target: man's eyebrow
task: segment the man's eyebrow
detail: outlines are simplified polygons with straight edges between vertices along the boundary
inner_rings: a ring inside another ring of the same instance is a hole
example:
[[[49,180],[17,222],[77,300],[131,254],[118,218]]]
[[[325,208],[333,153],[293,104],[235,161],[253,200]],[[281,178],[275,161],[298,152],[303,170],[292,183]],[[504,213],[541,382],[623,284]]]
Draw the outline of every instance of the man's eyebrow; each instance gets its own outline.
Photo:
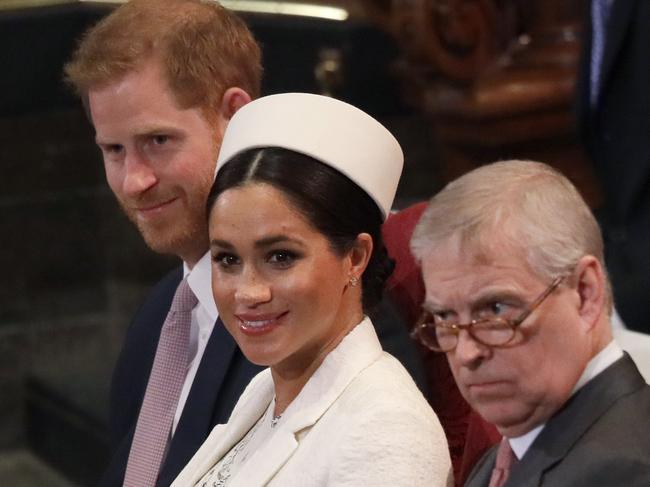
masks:
[[[438,302],[430,300],[429,300],[425,298],[425,299],[421,306],[423,310],[433,313],[435,311],[439,311],[445,307],[441,306]]]
[[[472,310],[495,300],[509,300],[524,301],[516,291],[512,289],[495,288],[479,292],[476,296],[466,302]],[[451,308],[441,304],[434,299],[428,299],[426,297],[422,305],[423,309],[430,312],[449,311],[456,311]]]
[[[523,301],[519,293],[512,289],[508,288],[503,288],[501,289],[489,289],[477,295],[475,299],[473,300],[472,305],[474,307],[498,300],[510,300]]]
[[[179,133],[181,131],[179,129],[170,125],[161,124],[159,125],[150,125],[142,127],[137,131],[134,136],[141,139],[150,137],[155,135],[166,134],[174,135]],[[95,135],[95,141],[97,145],[122,145],[118,142],[111,142],[110,139],[104,139]]]
[[[149,125],[142,128],[136,133],[136,137],[145,137],[160,134],[160,133],[171,134],[178,133],[179,129],[170,125],[161,124],[159,125]]]

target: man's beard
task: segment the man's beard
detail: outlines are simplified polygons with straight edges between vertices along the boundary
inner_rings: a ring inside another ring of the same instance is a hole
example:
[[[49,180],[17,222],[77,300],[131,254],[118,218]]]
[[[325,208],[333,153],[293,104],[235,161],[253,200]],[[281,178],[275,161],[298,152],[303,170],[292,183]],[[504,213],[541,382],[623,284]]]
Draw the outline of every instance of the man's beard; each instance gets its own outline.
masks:
[[[207,252],[207,238],[208,232],[206,220],[203,214],[203,209],[192,208],[183,212],[184,217],[162,221],[158,223],[143,221],[138,218],[136,212],[125,203],[117,200],[127,216],[134,224],[148,247],[157,253],[178,256],[182,258],[194,248],[200,245],[205,246]]]

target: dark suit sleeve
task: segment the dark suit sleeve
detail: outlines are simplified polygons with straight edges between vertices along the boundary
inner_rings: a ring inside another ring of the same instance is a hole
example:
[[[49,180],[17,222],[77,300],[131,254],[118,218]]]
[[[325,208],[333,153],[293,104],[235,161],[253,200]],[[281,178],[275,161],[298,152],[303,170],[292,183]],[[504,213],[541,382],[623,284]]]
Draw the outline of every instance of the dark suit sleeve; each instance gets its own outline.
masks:
[[[156,284],[134,317],[127,331],[124,343],[113,374],[110,397],[109,426],[113,445],[120,442],[124,436],[133,426],[137,418],[155,355],[161,328],[167,315],[174,293],[182,277],[182,268],[177,268]]]
[[[133,433],[153,362],[161,329],[169,309],[175,291],[182,277],[182,268],[180,267],[171,272],[156,284],[134,317],[127,331],[123,347],[117,361],[112,378],[109,405],[109,417],[110,461],[100,484],[103,487],[121,486],[126,467]]]

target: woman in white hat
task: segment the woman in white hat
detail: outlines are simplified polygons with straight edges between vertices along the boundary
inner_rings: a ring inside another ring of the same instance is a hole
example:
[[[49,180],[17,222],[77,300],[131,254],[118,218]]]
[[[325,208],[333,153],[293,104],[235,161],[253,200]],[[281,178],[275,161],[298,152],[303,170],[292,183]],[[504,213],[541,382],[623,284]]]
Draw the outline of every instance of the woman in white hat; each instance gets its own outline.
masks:
[[[269,367],[253,379],[238,402],[227,424],[217,426],[174,483],[172,487],[215,486],[241,487],[276,486],[448,486],[453,482],[446,438],[437,418],[400,362],[382,350],[367,312],[381,297],[383,284],[393,267],[381,239],[380,227],[392,204],[403,163],[402,151],[393,136],[378,122],[353,106],[327,97],[295,93],[264,97],[240,108],[227,127],[218,161],[216,180],[208,200],[213,292],[222,320],[249,361]]]

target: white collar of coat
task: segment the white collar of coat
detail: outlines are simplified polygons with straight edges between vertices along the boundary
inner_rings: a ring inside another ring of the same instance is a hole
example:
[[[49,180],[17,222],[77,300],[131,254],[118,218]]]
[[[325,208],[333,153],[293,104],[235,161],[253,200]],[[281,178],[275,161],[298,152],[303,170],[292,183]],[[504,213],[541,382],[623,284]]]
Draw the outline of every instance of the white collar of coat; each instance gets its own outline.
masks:
[[[291,456],[297,447],[299,433],[315,424],[360,372],[378,359],[383,352],[371,320],[366,316],[328,355],[294,400],[285,411],[272,440],[247,460],[255,469],[248,469],[244,480],[245,486],[266,484]],[[227,424],[216,426],[198,452],[171,487],[194,485],[243,437],[267,409],[274,396],[273,383],[269,369],[265,369],[254,378],[243,393]],[[236,487],[241,485],[235,475],[228,486]]]

